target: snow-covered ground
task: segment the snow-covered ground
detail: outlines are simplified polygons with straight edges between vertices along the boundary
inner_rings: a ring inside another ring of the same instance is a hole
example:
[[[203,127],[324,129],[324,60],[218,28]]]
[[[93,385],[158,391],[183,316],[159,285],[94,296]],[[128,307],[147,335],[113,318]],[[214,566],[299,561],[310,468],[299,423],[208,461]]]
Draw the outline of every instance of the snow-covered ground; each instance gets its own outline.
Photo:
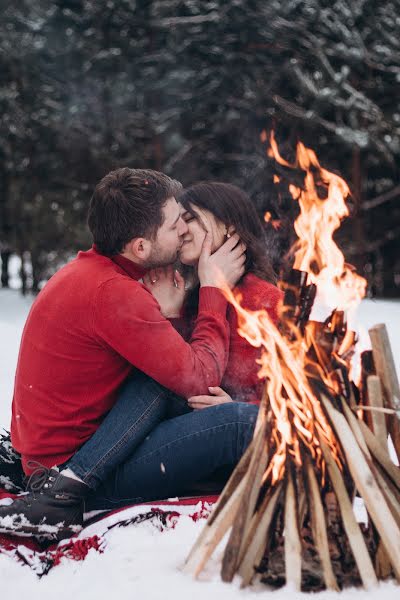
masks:
[[[186,517],[182,517],[175,530],[160,532],[147,522],[132,527],[114,529],[108,537],[108,545],[103,555],[91,550],[84,563],[66,560],[41,580],[26,567],[16,563],[7,557],[0,555],[0,588],[2,597],[17,600],[77,599],[94,600],[113,598],[147,600],[198,600],[213,598],[239,600],[254,598],[270,593],[264,586],[243,590],[238,589],[240,582],[235,580],[233,585],[220,582],[218,561],[213,561],[197,583],[180,571],[185,558],[203,525],[203,521],[196,523]],[[0,426],[9,427],[14,373],[23,325],[32,300],[22,298],[17,291],[0,290]],[[376,323],[385,322],[388,327],[398,372],[400,372],[400,302],[369,301],[363,303],[359,312],[360,322],[367,328]],[[371,591],[349,589],[337,594],[333,592],[325,592],[314,595],[315,600],[361,600],[365,598],[369,600],[399,600],[400,588],[392,583],[386,583]],[[275,600],[293,600],[304,596],[286,588],[273,593]]]

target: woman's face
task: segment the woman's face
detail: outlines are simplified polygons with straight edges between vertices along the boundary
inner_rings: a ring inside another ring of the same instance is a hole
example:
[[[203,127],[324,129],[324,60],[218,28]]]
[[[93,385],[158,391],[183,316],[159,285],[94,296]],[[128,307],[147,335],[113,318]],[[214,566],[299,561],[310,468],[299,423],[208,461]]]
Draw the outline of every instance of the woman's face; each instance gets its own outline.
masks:
[[[202,247],[207,231],[211,232],[212,240],[212,252],[214,252],[224,243],[227,230],[225,225],[220,221],[209,211],[198,208],[194,205],[190,205],[195,216],[184,210],[181,216],[187,225],[188,229],[187,233],[183,236],[183,243],[180,252],[179,257],[182,264],[193,266],[197,265],[201,253]]]

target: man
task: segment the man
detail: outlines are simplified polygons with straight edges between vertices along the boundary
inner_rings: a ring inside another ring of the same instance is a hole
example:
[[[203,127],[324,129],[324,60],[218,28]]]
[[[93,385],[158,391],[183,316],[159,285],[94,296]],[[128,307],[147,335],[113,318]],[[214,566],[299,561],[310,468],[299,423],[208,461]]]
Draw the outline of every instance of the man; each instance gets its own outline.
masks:
[[[88,222],[95,243],[91,250],[83,252],[50,279],[33,305],[23,333],[16,375],[11,428],[13,446],[21,454],[23,469],[29,477],[28,493],[9,506],[0,508],[0,531],[25,534],[68,536],[81,528],[85,498],[114,504],[177,494],[192,482],[204,479],[219,468],[234,465],[251,439],[257,407],[230,403],[166,419],[174,394],[184,398],[208,393],[209,387],[219,385],[226,365],[228,349],[226,301],[218,288],[221,276],[232,287],[244,272],[245,248],[234,235],[216,252],[211,255],[211,239],[206,238],[198,268],[200,286],[199,314],[190,344],[185,342],[168,319],[176,316],[184,294],[184,281],[175,274],[176,284],[159,303],[140,281],[148,269],[171,264],[176,260],[186,229],[176,198],[181,188],[179,183],[159,172],[124,168],[111,172],[97,185],[90,204]]]

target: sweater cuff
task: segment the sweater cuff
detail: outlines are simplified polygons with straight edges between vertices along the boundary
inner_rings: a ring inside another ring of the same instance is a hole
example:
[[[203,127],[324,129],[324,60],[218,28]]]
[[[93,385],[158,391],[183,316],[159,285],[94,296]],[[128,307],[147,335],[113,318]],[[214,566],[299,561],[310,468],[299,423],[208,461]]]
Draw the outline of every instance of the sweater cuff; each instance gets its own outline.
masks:
[[[199,313],[204,311],[211,312],[215,312],[222,313],[225,317],[227,305],[227,301],[225,297],[222,292],[218,288],[209,286],[200,287],[199,296],[199,304],[198,311]]]

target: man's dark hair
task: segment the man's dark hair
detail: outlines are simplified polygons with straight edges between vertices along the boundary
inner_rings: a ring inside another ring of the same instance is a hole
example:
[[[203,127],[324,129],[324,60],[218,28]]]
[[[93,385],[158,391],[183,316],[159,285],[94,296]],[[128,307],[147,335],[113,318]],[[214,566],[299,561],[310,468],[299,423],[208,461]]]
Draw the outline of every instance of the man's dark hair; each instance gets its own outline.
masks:
[[[153,240],[163,222],[162,208],[170,197],[177,198],[182,189],[181,184],[162,173],[151,170],[121,168],[107,174],[97,185],[90,202],[87,222],[97,249],[102,254],[110,256],[120,253],[128,242],[137,237],[144,237]]]

